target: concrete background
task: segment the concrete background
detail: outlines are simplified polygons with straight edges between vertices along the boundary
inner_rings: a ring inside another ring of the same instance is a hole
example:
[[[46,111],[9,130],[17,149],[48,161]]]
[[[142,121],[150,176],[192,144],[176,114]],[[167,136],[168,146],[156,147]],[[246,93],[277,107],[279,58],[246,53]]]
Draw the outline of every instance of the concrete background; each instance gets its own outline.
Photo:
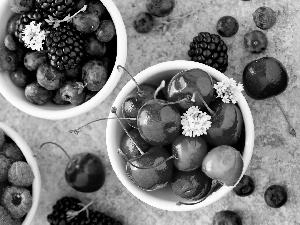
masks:
[[[126,225],[159,225],[196,224],[207,225],[211,223],[214,214],[221,210],[229,209],[239,212],[245,225],[269,225],[280,224],[289,225],[300,224],[299,179],[300,159],[299,149],[300,121],[298,114],[300,107],[299,76],[300,70],[299,56],[300,48],[300,40],[298,36],[300,32],[300,2],[289,0],[254,0],[250,1],[232,0],[193,0],[185,1],[177,0],[175,8],[169,18],[181,16],[194,10],[199,9],[196,13],[179,23],[175,23],[166,31],[153,31],[148,34],[138,34],[131,25],[137,12],[146,11],[145,0],[114,0],[122,15],[126,26],[128,37],[128,57],[126,67],[133,74],[160,62],[179,59],[189,59],[187,53],[191,39],[201,31],[216,33],[215,26],[217,21],[221,16],[230,15],[236,17],[241,28],[234,37],[224,39],[229,49],[229,67],[225,74],[241,82],[243,68],[248,62],[266,55],[275,57],[285,65],[289,74],[290,82],[287,90],[278,97],[283,106],[288,112],[291,122],[299,135],[295,138],[288,134],[286,124],[281,113],[274,100],[255,101],[246,96],[254,118],[255,132],[255,143],[253,159],[246,173],[254,178],[256,185],[255,191],[251,196],[242,198],[230,193],[219,201],[208,207],[190,212],[171,212],[159,210],[141,202],[130,193],[119,181],[111,167],[105,146],[105,121],[86,127],[78,136],[69,134],[69,129],[73,129],[91,120],[107,116],[112,102],[120,90],[128,80],[128,76],[123,76],[115,89],[107,99],[93,110],[83,115],[73,118],[60,121],[51,121],[35,118],[21,112],[0,96],[0,120],[4,122],[19,132],[35,152],[42,142],[52,141],[62,145],[71,154],[87,151],[94,152],[100,155],[106,167],[106,182],[102,189],[92,194],[82,194],[75,191],[67,185],[64,179],[64,171],[67,159],[62,152],[51,147],[46,147],[43,152],[38,158],[42,179],[42,189],[40,203],[33,225],[47,224],[46,217],[51,212],[53,204],[61,197],[67,195],[76,196],[86,203],[92,199],[96,201],[92,208],[99,210],[121,221]],[[269,41],[269,45],[267,51],[256,56],[246,52],[243,46],[243,37],[245,33],[256,28],[251,15],[259,6],[269,6],[278,13],[277,24],[271,29],[265,32]],[[263,197],[264,191],[272,184],[284,185],[288,191],[288,202],[282,207],[278,209],[271,208],[265,204]],[[168,18],[158,20],[163,21]]]

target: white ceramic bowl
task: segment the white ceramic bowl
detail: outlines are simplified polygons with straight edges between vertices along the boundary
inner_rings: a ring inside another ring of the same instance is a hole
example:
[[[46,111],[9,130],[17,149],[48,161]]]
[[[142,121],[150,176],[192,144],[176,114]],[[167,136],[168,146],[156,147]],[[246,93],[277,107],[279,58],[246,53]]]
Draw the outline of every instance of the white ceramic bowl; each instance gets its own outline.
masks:
[[[37,210],[39,202],[41,189],[41,178],[40,173],[37,162],[33,154],[33,153],[28,145],[20,135],[14,130],[5,124],[1,122],[0,123],[0,129],[2,129],[7,136],[10,137],[21,150],[27,162],[30,166],[32,170],[34,175],[34,179],[32,187],[32,194],[33,202],[32,206],[30,210],[27,214],[24,221],[23,221],[22,225],[30,225],[32,222]]]
[[[95,96],[88,101],[78,106],[66,105],[62,106],[49,103],[41,106],[30,103],[25,97],[23,88],[18,87],[11,82],[10,76],[6,73],[0,73],[0,92],[10,103],[20,110],[30,115],[44,119],[57,120],[73,117],[82,114],[91,110],[102,102],[110,94],[117,84],[122,73],[117,69],[117,65],[125,66],[127,54],[127,38],[125,26],[120,13],[113,1],[109,0],[101,0],[101,1],[110,14],[116,28],[117,42],[117,51],[115,65],[110,76],[105,85]],[[2,46],[6,33],[6,28],[7,22],[12,14],[12,11],[10,10],[8,0],[0,0],[0,19],[1,23],[0,28],[0,40]]]
[[[223,185],[220,189],[209,196],[201,203],[194,205],[183,205],[177,206],[176,204],[180,199],[174,195],[169,187],[150,192],[142,190],[132,183],[128,177],[125,170],[125,161],[117,152],[117,150],[120,146],[121,140],[124,134],[124,132],[117,120],[107,120],[106,138],[107,150],[113,168],[117,176],[124,186],[135,196],[142,201],[152,206],[163,210],[176,211],[188,211],[207,206],[220,199],[232,190],[234,186],[228,187]],[[205,71],[218,81],[229,79],[225,75],[215,69],[200,63],[189,61],[180,60],[178,61],[171,61],[165,62],[149,67],[135,76],[135,78],[139,84],[146,82],[159,85],[162,79],[168,80],[178,72],[194,68],[199,68]],[[243,154],[243,159],[244,165],[242,174],[244,174],[250,162],[252,156],[254,143],[254,125],[250,109],[243,95],[241,93],[238,103],[243,116],[245,127],[245,146]],[[136,87],[133,81],[129,81],[120,92],[112,105],[118,108],[117,114],[121,116],[121,105],[126,96]],[[109,117],[114,117],[113,113],[110,113]]]

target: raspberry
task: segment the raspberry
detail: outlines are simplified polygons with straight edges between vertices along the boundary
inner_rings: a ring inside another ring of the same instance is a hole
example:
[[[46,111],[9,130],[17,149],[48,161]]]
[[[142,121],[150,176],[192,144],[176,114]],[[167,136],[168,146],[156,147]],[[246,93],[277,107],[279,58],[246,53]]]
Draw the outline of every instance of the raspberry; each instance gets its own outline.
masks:
[[[36,0],[36,4],[39,8],[47,13],[47,14],[59,19],[63,19],[65,17],[75,8],[76,8],[77,1],[69,0]]]
[[[200,32],[197,36],[193,38],[193,40],[190,44],[190,48],[188,52],[188,54],[191,58],[191,60],[197,62],[205,64],[214,68],[220,71],[221,72],[225,72],[227,68],[228,64],[227,46],[226,45],[219,35],[215,34],[211,34],[207,32]]]
[[[46,48],[48,51],[48,57],[50,60],[51,65],[61,70],[69,70],[75,68],[81,61],[83,54],[83,39],[78,31],[77,31],[72,27],[67,24],[61,24],[57,28],[53,28],[49,33],[46,38]]]
[[[89,210],[88,217],[86,212],[84,211],[78,212],[83,209],[82,203],[77,198],[71,197],[64,197],[60,199],[59,199],[53,207],[53,209],[52,213],[47,216],[47,219],[50,224],[51,225],[57,225],[61,224],[68,225],[75,225],[79,224],[84,225],[103,225],[107,224],[114,225],[122,225],[122,223],[98,211],[95,211]],[[77,215],[72,218],[71,219],[67,217],[67,211],[68,213],[72,212]],[[79,212],[78,214],[76,213]]]

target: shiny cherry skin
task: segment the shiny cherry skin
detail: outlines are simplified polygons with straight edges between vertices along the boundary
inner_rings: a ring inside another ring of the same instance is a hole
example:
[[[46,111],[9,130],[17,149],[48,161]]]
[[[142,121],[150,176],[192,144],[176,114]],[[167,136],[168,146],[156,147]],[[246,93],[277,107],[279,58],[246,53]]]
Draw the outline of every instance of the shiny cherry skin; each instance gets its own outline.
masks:
[[[103,185],[105,181],[105,169],[99,157],[94,154],[90,153],[80,153],[73,156],[69,162],[66,167],[65,174],[65,178],[68,184],[76,190],[80,192],[86,192],[84,193],[94,192],[100,189]]]
[[[174,104],[168,104],[166,101],[158,99],[152,99],[145,103],[140,109],[138,113],[137,120],[138,129],[142,137],[149,143],[155,146],[164,146],[170,144],[180,135],[181,131],[181,116],[179,111]]]
[[[137,88],[136,88],[126,97],[122,104],[122,112],[124,117],[127,118],[137,118],[138,112],[141,107],[149,100],[154,98],[154,94],[157,88],[155,85],[151,84],[144,83],[144,84],[139,85],[141,92],[140,94]],[[127,120],[128,124],[133,127],[137,129],[137,121],[133,120]]]
[[[238,142],[242,131],[243,125],[243,119],[242,114],[240,109],[237,105],[230,103],[221,103],[216,109],[215,113],[212,115],[211,120],[212,123],[210,128],[207,130],[207,134],[203,136],[207,143],[213,146],[226,145],[232,145]]]
[[[189,101],[184,101],[178,104],[181,109],[185,111],[190,107],[194,105],[199,107],[201,109],[206,109],[199,95],[203,98],[205,102],[209,105],[213,98],[214,91],[213,86],[213,81],[210,75],[206,72],[200,69],[196,68],[184,71],[183,71],[175,75],[171,80],[168,85],[168,89],[167,94],[168,92],[167,100],[173,102],[186,98],[188,96],[192,97],[195,93],[195,102]]]
[[[174,166],[179,170],[184,171],[190,171],[198,169],[202,164],[202,162],[204,158],[208,151],[206,141],[201,137],[189,137],[182,135],[181,135],[176,138],[172,144],[172,153],[177,157],[173,159]]]
[[[128,176],[135,185],[144,190],[151,191],[157,190],[167,186],[171,181],[173,174],[173,169],[174,169],[173,165],[172,160],[168,160],[159,165],[155,167],[158,164],[165,160],[171,156],[166,149],[162,147],[158,147],[154,146],[147,152],[135,160],[131,161],[135,166],[144,167],[150,167],[154,166],[153,168],[141,169],[135,167],[128,163],[126,165],[126,171]]]

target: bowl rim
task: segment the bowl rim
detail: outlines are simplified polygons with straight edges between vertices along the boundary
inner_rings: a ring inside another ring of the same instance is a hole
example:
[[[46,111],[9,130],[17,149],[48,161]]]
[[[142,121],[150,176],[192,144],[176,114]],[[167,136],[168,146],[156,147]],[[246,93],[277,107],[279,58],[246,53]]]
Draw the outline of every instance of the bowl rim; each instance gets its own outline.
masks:
[[[158,199],[154,202],[148,195],[147,192],[143,191],[135,186],[128,178],[120,175],[121,168],[117,163],[116,157],[120,157],[122,156],[117,156],[116,149],[113,149],[114,127],[118,121],[114,120],[108,120],[106,130],[106,144],[109,158],[114,171],[121,182],[130,192],[140,200],[152,206],[163,210],[172,211],[189,211],[201,208],[210,205],[223,197],[231,191],[235,187],[233,186],[228,187],[223,185],[220,189],[209,196],[201,203],[194,205],[181,205],[180,207],[175,204],[168,204],[163,200]],[[156,64],[147,68],[136,75],[135,78],[138,83],[141,83],[148,79],[153,74],[171,71],[181,71],[196,68],[200,68],[208,73],[218,80],[230,79],[222,73],[213,68],[203,64],[196,62],[184,60],[176,60],[172,61],[168,61]],[[244,175],[249,165],[253,153],[254,141],[254,127],[252,115],[250,109],[246,100],[242,93],[240,93],[238,104],[241,109],[242,113],[244,119],[246,136],[245,141],[245,145],[243,157],[243,162],[244,162],[242,174],[240,178]],[[112,106],[119,106],[125,97],[135,86],[134,82],[131,79],[121,90],[117,96]],[[114,114],[110,112],[109,117],[114,117]],[[119,109],[116,112],[121,113]]]
[[[4,123],[0,121],[0,129],[2,129],[7,136],[10,137],[21,150],[27,162],[30,166],[33,172],[34,176],[34,180],[32,186],[32,198],[33,200],[31,209],[30,209],[25,218],[22,224],[23,225],[30,225],[33,220],[34,217],[38,208],[40,198],[41,188],[41,177],[37,162],[32,151],[28,145],[22,137],[13,129]]]
[[[32,116],[39,118],[51,120],[60,120],[69,118],[77,116],[87,112],[94,108],[107,98],[108,95],[113,91],[117,84],[121,76],[122,72],[117,69],[117,65],[125,66],[127,55],[127,37],[125,25],[122,18],[120,12],[113,1],[109,0],[100,0],[106,8],[110,15],[115,26],[116,30],[117,46],[117,52],[114,66],[112,71],[106,83],[102,89],[92,98],[86,102],[78,106],[66,105],[68,106],[61,106],[57,105],[57,109],[49,109],[33,104],[18,97],[12,93],[5,87],[5,83],[0,82],[0,91],[4,98],[14,106],[20,110]],[[9,8],[8,1],[1,1],[2,4]],[[7,12],[3,13],[7,15]],[[1,73],[7,73],[6,71]]]

